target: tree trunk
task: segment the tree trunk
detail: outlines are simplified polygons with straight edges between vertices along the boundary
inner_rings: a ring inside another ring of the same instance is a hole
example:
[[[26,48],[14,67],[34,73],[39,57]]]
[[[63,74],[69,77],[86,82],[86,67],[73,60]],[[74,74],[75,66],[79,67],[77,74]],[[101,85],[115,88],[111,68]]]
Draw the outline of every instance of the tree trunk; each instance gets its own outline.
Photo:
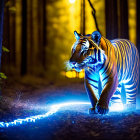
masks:
[[[32,46],[33,43],[32,38],[33,34],[32,36],[32,29],[33,31],[32,26],[32,21],[33,23],[32,18],[32,2],[34,1],[30,0],[27,0],[27,61],[28,59],[27,64],[27,72],[28,74],[32,74],[32,68],[33,58],[32,60],[33,56],[32,58],[33,53],[32,55],[32,50],[33,44]]]
[[[1,67],[1,61],[2,51],[2,47],[3,33],[3,24],[4,10],[4,0],[0,0],[0,69]]]
[[[46,39],[47,33],[46,29],[47,30],[46,28],[47,24],[46,13],[46,9],[47,1],[45,0],[43,0],[43,5],[44,3],[43,10],[43,52],[42,56],[43,54],[42,63],[45,71],[46,69],[46,50],[47,40]]]
[[[33,40],[32,45],[33,45],[32,48],[32,53],[31,51],[32,55],[32,61],[33,59],[32,66],[32,73],[36,75],[40,70],[40,64],[41,66],[40,62],[40,59],[36,59],[39,58],[39,48],[40,50],[39,45],[40,47],[39,40],[39,31],[38,16],[38,11],[39,9],[38,0],[33,0],[32,5],[32,35],[33,33],[32,38],[32,42]]]
[[[3,46],[4,46],[8,49],[10,50],[10,44],[9,46],[10,42],[10,32],[9,34],[10,30],[10,26],[9,22],[10,24],[9,19],[10,19],[9,16],[10,18],[9,10],[8,6],[4,8],[4,18],[3,23],[4,21],[3,28],[3,42],[2,40]],[[3,53],[2,55],[1,62],[2,68],[1,66],[1,71],[5,71],[4,72],[9,74],[10,59],[10,53]]]
[[[117,7],[117,0],[105,0],[105,8],[106,22],[106,37],[107,39],[111,39],[118,38],[118,22]]]
[[[120,0],[120,33],[119,38],[129,39],[128,26],[128,0]]]
[[[136,10],[137,15],[136,20],[137,20],[136,27],[136,44],[139,54],[139,58],[140,56],[140,7],[139,9],[140,1],[138,0],[136,0],[136,8],[137,12]],[[140,107],[140,82],[139,80],[138,92],[137,99],[137,103],[138,105],[136,106]],[[139,68],[139,72],[140,74],[140,70]]]
[[[27,10],[26,12],[27,6],[27,0],[22,0],[22,41],[21,56],[21,75],[25,75],[27,72]]]
[[[38,10],[39,8],[38,15],[39,19],[38,17],[39,31],[39,37],[38,35],[39,39],[39,47],[40,45],[39,54],[40,62],[42,70],[44,70],[45,72],[46,68],[46,58],[45,54],[46,44],[46,33],[47,35],[46,30],[46,0],[41,0],[43,1],[38,1],[38,6],[39,6]]]
[[[140,55],[140,9],[139,4],[140,6],[140,1],[138,0],[137,1],[136,5],[137,7],[137,31],[136,29],[137,33],[137,44],[136,42],[137,46],[137,47]]]
[[[80,26],[81,24],[81,29],[80,33],[84,35],[85,35],[85,0],[81,0],[81,19]]]
[[[10,11],[9,12],[9,8],[8,7],[9,16],[9,32],[7,29],[9,36],[9,47],[10,53],[9,54],[10,58],[9,63],[10,61],[10,65],[9,68],[10,66],[9,70],[11,74],[12,72],[12,74],[17,70],[16,67],[16,55],[15,40],[15,36],[16,38],[15,33],[15,28],[16,30],[15,25],[15,13]],[[11,6],[13,6],[14,8],[15,4],[15,0],[12,0],[11,2]]]

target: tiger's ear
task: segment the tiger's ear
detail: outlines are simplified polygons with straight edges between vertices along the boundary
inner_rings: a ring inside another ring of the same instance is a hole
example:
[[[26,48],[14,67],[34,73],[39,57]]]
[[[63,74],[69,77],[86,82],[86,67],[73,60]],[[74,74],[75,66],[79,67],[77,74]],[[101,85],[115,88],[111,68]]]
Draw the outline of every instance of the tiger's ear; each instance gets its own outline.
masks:
[[[74,31],[74,34],[76,38],[76,40],[79,40],[80,38],[80,34],[77,33],[77,31]]]
[[[91,36],[92,40],[99,46],[101,37],[101,35],[98,31],[94,31]]]

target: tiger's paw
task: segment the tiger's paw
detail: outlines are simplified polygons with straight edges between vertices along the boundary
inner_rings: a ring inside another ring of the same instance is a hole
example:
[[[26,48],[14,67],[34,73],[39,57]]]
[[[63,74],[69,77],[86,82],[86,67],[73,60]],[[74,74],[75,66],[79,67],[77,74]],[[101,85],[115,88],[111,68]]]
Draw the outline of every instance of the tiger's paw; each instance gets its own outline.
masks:
[[[100,114],[107,114],[109,112],[109,108],[102,107],[98,105],[97,106],[97,112]]]
[[[97,110],[95,109],[97,108],[90,108],[89,110],[89,114],[98,114]]]
[[[129,111],[135,111],[136,109],[136,104],[125,104],[124,106],[124,110]]]

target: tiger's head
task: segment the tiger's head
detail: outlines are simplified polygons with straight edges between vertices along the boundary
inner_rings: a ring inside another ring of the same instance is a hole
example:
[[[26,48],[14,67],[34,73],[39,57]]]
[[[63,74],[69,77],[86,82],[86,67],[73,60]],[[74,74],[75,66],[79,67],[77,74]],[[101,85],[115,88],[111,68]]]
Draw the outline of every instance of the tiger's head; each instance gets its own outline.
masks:
[[[97,66],[102,65],[100,64],[104,63],[104,55],[103,50],[101,50],[100,46],[99,48],[100,44],[101,34],[97,31],[96,31],[91,34],[86,35],[84,36],[80,34],[79,34],[75,31],[74,30],[74,34],[76,38],[76,41],[72,47],[71,57],[69,61],[69,67],[74,69],[79,72],[80,71],[83,69],[91,68],[93,69],[97,69]]]

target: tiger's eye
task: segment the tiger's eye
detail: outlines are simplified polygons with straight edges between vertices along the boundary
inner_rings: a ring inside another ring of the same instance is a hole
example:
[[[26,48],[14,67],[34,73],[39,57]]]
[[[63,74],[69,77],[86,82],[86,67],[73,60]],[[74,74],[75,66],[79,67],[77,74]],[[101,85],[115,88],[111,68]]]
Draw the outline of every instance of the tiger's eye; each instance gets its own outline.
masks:
[[[92,48],[92,45],[91,42],[89,48]]]
[[[90,55],[90,50],[88,50],[87,53],[87,55]]]

